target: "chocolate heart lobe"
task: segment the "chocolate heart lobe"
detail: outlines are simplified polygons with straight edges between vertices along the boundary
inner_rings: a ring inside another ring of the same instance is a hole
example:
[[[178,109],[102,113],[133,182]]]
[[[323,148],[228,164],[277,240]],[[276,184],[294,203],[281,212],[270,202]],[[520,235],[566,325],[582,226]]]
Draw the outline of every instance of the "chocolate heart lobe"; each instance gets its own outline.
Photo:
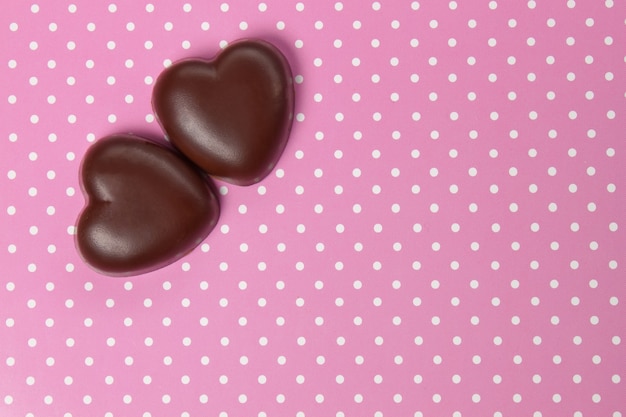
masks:
[[[81,165],[81,186],[86,199],[86,204],[79,217],[76,230],[76,242],[79,253],[85,262],[98,272],[114,276],[124,276],[137,275],[158,269],[179,259],[201,243],[216,225],[220,213],[218,200],[206,177],[172,150],[148,140],[131,135],[120,134],[101,139],[88,150]]]
[[[163,71],[155,83],[152,98],[153,109],[159,122],[172,144],[203,170],[210,175],[238,185],[249,185],[259,182],[271,172],[285,148],[293,120],[294,94],[291,70],[286,59],[278,49],[265,41],[255,40],[242,40],[232,43],[212,60],[188,59],[177,62]]]

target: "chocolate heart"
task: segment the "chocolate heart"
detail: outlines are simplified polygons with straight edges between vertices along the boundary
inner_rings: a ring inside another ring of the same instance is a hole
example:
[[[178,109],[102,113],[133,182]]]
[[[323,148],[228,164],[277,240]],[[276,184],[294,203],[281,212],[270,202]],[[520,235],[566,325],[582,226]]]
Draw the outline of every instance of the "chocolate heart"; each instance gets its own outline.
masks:
[[[291,72],[287,61],[278,49],[267,42],[254,40],[240,40],[230,45],[212,60],[190,59],[177,62],[162,72],[155,84],[152,99],[153,108],[158,120],[171,143],[208,174],[238,185],[250,185],[258,182],[271,172],[285,147],[293,119],[294,94]]]
[[[81,167],[81,184],[87,203],[78,220],[76,239],[78,250],[85,262],[97,271],[108,275],[119,276],[137,275],[157,269],[177,260],[197,246],[213,229],[219,217],[219,207],[218,200],[206,177],[172,150],[148,140],[129,135],[115,135],[100,140],[87,151]]]

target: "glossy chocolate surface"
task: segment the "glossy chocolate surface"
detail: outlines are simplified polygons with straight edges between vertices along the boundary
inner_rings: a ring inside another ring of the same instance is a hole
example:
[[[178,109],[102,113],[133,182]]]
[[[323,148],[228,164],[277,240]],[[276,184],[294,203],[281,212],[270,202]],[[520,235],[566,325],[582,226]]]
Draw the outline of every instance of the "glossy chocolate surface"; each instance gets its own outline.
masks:
[[[87,201],[78,221],[76,239],[78,250],[85,262],[98,272],[114,276],[125,276],[141,274],[160,268],[177,260],[197,246],[213,229],[219,217],[219,204],[216,196],[204,175],[172,150],[148,140],[130,135],[115,135],[97,141],[87,152],[81,167],[81,185]]]
[[[277,48],[266,42],[254,40],[240,40],[230,45],[212,60],[190,59],[177,62],[162,72],[158,78],[153,91],[152,104],[158,120],[172,144],[208,174],[238,185],[250,185],[258,182],[271,172],[286,145],[293,119],[294,96],[291,70],[285,58]]]

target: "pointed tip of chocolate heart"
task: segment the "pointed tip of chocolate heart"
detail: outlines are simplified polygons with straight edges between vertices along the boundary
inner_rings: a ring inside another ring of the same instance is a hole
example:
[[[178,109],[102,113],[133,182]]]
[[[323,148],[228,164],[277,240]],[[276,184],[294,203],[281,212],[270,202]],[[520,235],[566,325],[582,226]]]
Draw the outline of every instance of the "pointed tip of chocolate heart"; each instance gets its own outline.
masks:
[[[280,50],[266,41],[250,39],[234,41],[211,60],[197,59],[186,59],[173,64],[161,73],[156,82],[153,92],[152,103],[157,119],[173,145],[209,175],[237,185],[251,185],[259,182],[274,169],[287,143],[293,121],[294,103],[294,92],[292,74],[287,60]]]
[[[97,141],[87,152],[81,166],[81,187],[87,201],[78,219],[76,231],[76,243],[79,254],[90,267],[100,273],[112,276],[129,276],[143,274],[163,267],[176,261],[192,250],[206,238],[218,221],[220,209],[218,199],[209,180],[201,173],[175,152],[150,140],[130,135],[114,135]]]

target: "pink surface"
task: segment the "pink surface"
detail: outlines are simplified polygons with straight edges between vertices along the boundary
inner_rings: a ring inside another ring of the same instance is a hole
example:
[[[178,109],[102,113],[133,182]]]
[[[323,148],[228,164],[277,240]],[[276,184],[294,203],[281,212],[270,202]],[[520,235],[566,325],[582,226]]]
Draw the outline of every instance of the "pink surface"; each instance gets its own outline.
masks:
[[[377,416],[624,416],[626,239],[624,233],[625,142],[624,9],[620,1],[384,1],[377,2],[335,1],[139,2],[5,2],[0,18],[0,172],[0,416],[153,416]],[[168,62],[187,57],[212,57],[226,41],[255,36],[274,42],[288,57],[296,74],[297,118],[288,147],[275,172],[259,185],[245,188],[221,184],[223,214],[216,230],[188,257],[160,271],[130,279],[112,279],[96,274],[80,261],[73,244],[73,226],[83,203],[78,181],[79,162],[92,141],[111,133],[131,131],[156,138],[162,135],[150,109],[151,84]]]

